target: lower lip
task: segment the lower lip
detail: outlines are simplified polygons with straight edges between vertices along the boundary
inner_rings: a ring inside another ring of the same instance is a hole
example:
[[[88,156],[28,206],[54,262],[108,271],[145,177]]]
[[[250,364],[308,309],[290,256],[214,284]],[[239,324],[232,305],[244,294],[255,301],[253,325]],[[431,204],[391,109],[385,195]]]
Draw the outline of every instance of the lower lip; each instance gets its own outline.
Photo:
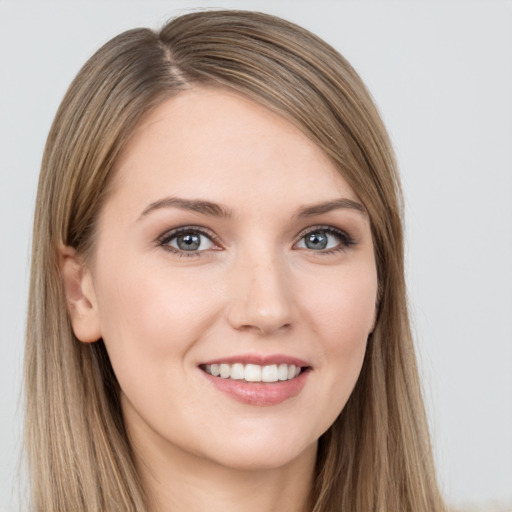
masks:
[[[309,370],[302,371],[298,376],[290,380],[267,383],[260,382],[254,383],[250,383],[243,380],[238,380],[226,378],[216,377],[200,370],[210,383],[219,390],[240,403],[259,406],[269,406],[279,404],[299,394],[303,388],[310,372]]]

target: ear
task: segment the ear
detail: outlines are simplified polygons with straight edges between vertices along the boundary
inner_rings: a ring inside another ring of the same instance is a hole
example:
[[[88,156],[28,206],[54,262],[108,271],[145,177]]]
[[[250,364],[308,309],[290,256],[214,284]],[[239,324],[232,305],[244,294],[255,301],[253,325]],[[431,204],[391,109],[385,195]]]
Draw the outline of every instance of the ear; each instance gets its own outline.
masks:
[[[78,257],[74,249],[63,245],[59,250],[59,262],[69,314],[71,319],[72,327],[76,337],[82,342],[90,343],[96,341],[101,338],[101,331],[96,298],[91,274],[82,259]]]

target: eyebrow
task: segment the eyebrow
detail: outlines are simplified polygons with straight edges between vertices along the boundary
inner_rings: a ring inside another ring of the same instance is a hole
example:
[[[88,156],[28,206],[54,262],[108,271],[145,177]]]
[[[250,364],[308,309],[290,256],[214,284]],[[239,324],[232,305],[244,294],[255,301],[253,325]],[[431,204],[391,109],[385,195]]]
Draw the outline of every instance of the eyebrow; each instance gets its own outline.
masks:
[[[153,211],[164,208],[176,208],[200,213],[206,215],[224,218],[229,218],[233,216],[233,214],[231,210],[218,204],[206,200],[186,199],[175,197],[168,197],[155,201],[146,207],[139,218],[141,218]]]
[[[206,200],[186,199],[175,197],[168,197],[153,202],[144,209],[139,219],[147,215],[153,211],[164,208],[176,208],[199,213],[205,215],[223,218],[231,218],[235,215],[229,208]],[[305,218],[326,213],[339,209],[350,209],[360,213],[366,217],[367,213],[366,208],[361,204],[348,198],[341,198],[301,208],[295,215],[297,218]]]
[[[366,217],[367,215],[367,210],[363,205],[356,201],[345,198],[339,198],[331,201],[320,203],[302,208],[297,214],[297,217],[302,218],[323,214],[338,209],[350,209],[360,213]]]

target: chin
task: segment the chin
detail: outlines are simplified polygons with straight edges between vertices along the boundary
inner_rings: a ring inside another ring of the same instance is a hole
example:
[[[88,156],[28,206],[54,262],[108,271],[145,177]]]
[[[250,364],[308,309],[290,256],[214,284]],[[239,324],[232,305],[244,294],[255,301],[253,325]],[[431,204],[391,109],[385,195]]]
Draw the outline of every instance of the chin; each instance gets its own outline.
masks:
[[[281,468],[298,462],[316,459],[318,440],[306,443],[302,440],[294,439],[289,436],[285,438],[275,436],[271,439],[234,439],[232,435],[228,442],[224,442],[220,450],[212,451],[210,446],[207,454],[203,452],[202,456],[223,467],[244,471],[271,470]]]
[[[303,460],[309,459],[311,455],[314,461],[316,458],[317,442],[315,442],[313,447],[309,447],[301,452],[297,453],[297,451],[276,453],[271,454],[267,452],[263,453],[255,453],[254,450],[234,456],[231,454],[215,462],[221,466],[239,471],[265,471],[281,469]]]

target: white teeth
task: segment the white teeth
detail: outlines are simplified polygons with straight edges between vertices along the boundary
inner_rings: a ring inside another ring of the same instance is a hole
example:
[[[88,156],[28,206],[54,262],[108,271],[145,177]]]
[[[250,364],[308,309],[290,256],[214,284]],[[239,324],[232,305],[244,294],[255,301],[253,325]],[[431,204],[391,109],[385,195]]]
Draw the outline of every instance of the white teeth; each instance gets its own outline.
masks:
[[[280,364],[278,370],[278,378],[281,382],[282,381],[288,380],[288,365],[284,364]]]
[[[207,369],[208,373],[210,373],[214,376],[220,376],[220,365],[218,364],[212,364],[210,368],[211,368],[209,372]]]
[[[245,380],[249,382],[261,382],[262,372],[262,367],[258,365],[251,364],[247,364],[245,367],[245,373],[244,371]]]
[[[234,364],[221,363],[221,364],[204,365],[204,370],[208,373],[216,377],[220,377],[225,379],[244,380],[247,382],[273,382],[290,380],[298,376],[301,372],[301,366],[283,364],[277,365],[276,364],[264,366],[253,364],[234,363]]]
[[[227,364],[220,364],[220,377],[223,378],[229,378],[231,374],[231,365]]]
[[[243,364],[237,363],[232,365],[230,378],[233,379],[239,380],[243,380],[245,376],[244,373],[244,368]]]
[[[262,370],[261,378],[263,382],[274,382],[278,381],[278,372],[277,365],[271,365],[269,366],[264,366]]]

